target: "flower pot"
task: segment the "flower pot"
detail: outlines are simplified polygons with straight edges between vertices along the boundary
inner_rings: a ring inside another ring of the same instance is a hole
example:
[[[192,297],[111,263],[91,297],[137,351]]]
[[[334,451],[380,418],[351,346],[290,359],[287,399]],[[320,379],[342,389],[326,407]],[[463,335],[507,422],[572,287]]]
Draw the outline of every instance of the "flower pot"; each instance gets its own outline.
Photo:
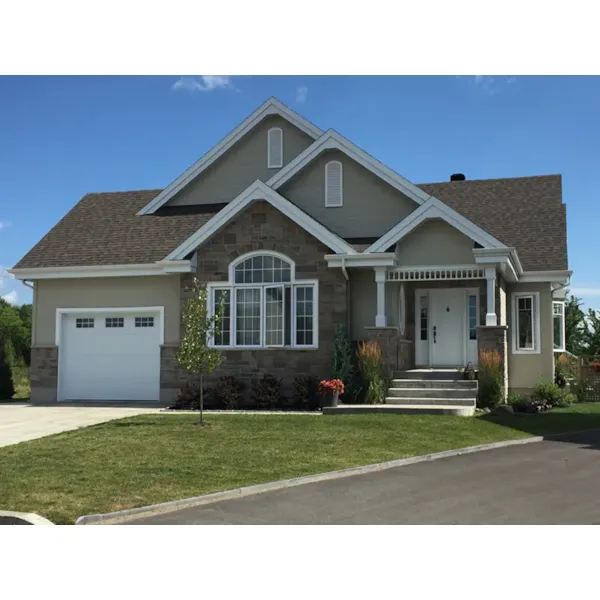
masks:
[[[334,407],[338,406],[339,402],[339,392],[334,392],[331,394],[323,394],[321,397],[321,407]]]

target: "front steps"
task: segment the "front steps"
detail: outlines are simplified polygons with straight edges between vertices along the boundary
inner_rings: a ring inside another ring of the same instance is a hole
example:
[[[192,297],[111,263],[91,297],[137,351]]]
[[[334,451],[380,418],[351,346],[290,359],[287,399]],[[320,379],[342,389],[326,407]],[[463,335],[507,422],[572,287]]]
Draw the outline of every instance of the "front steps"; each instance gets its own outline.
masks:
[[[395,373],[390,387],[387,393],[384,404],[376,405],[341,405],[337,407],[323,409],[323,414],[357,414],[374,413],[397,414],[435,414],[463,416],[472,416],[475,412],[478,382],[465,380],[462,371],[457,369],[415,369],[407,371]]]

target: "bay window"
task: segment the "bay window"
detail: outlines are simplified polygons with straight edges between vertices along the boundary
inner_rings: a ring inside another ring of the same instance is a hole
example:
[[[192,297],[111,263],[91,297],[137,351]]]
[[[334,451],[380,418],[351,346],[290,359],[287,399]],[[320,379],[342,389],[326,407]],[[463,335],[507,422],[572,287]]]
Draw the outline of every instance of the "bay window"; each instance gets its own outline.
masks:
[[[209,284],[209,308],[212,315],[223,302],[224,312],[220,330],[211,343],[216,347],[232,348],[317,347],[318,338],[317,321],[317,302],[318,282],[310,280],[295,280],[295,263],[286,257],[274,252],[252,252],[237,259],[229,267],[229,282]]]

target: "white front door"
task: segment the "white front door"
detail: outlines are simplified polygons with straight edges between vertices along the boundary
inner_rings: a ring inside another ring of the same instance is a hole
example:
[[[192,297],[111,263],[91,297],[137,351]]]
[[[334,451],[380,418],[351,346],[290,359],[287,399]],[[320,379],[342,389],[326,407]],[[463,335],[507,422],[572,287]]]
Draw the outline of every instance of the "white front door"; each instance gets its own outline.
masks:
[[[431,290],[430,298],[431,308],[431,337],[432,365],[437,366],[457,366],[465,364],[465,332],[466,328],[465,321],[465,289],[450,289]]]

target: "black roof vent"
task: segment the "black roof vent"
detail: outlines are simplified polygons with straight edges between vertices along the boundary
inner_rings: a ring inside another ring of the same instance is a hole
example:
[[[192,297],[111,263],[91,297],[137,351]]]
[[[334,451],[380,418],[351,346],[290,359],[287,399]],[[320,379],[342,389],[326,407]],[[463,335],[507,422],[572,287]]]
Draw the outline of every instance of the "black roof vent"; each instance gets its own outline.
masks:
[[[461,173],[455,173],[450,176],[450,181],[465,181],[466,179],[465,175]]]

